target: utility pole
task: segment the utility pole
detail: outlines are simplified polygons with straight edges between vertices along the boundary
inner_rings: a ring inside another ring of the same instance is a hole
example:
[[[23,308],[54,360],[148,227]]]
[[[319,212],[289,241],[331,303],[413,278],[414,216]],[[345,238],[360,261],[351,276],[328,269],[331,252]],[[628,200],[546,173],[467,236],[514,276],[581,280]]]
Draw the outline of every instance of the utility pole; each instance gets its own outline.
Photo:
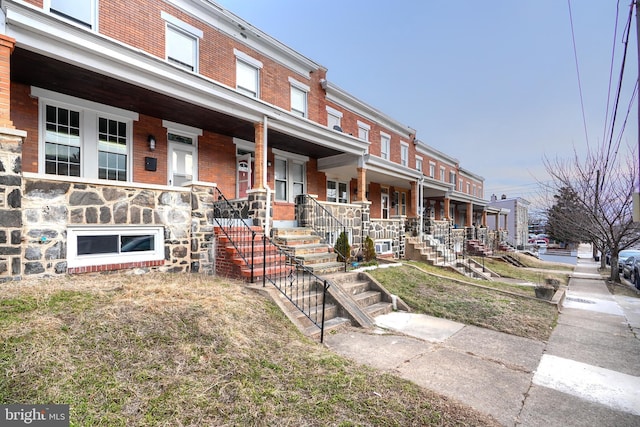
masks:
[[[633,222],[640,222],[640,100],[636,99],[638,112],[638,169],[639,173],[638,180],[638,185],[636,190],[633,194]],[[638,78],[637,83],[639,83],[640,77],[640,7],[639,0],[634,0],[636,12],[636,22],[637,44],[638,73]]]

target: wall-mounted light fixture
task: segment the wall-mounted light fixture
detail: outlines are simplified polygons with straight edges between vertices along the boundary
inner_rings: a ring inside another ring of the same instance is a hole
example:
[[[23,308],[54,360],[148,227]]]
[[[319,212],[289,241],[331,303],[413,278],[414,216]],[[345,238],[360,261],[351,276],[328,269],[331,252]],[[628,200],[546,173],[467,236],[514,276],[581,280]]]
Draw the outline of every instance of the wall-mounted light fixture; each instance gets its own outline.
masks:
[[[154,136],[150,134],[151,135],[148,135],[149,150],[152,151],[154,151],[156,147],[156,140]]]

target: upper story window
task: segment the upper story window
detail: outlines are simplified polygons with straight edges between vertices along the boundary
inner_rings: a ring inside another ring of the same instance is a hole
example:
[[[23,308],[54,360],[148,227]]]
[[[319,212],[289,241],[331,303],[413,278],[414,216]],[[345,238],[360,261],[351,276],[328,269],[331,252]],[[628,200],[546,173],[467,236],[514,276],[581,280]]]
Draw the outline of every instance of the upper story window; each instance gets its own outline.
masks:
[[[441,167],[440,170],[440,181],[444,182],[446,181],[445,176],[446,176],[446,172],[444,167]]]
[[[97,0],[44,0],[44,10],[48,9],[53,14],[57,15],[75,23],[92,29],[95,29],[97,21]]]
[[[198,72],[198,53],[199,39],[203,37],[203,32],[196,28],[162,11],[161,17],[166,21],[165,38],[165,48],[167,61],[173,64],[190,71]]]
[[[341,122],[342,116],[343,118],[343,113],[331,107],[327,106],[326,108],[327,114],[327,126],[331,129],[342,131]]]
[[[263,63],[238,50],[234,49],[234,52],[236,56],[236,89],[241,92],[249,96],[256,98],[260,98],[260,70],[263,66]]]
[[[390,144],[390,135],[389,135],[382,132],[380,133],[381,137],[381,158],[389,160]]]
[[[452,171],[450,171],[449,174],[449,183],[454,185],[455,188],[456,180],[456,173]]]
[[[459,183],[458,190],[461,192],[463,192],[463,179],[459,179]]]
[[[467,194],[472,194],[471,191],[471,187],[470,183],[467,183],[466,190]],[[474,189],[475,191],[475,188]]]
[[[139,119],[137,113],[131,112],[37,88],[32,88],[32,95],[39,98],[41,139],[40,143],[39,172],[54,175],[121,181],[131,181],[132,122]]]
[[[358,138],[365,141],[369,142],[370,125],[367,124],[360,121],[357,121],[358,129]]]
[[[433,179],[435,179],[435,174],[436,164],[433,162],[429,162],[429,174],[428,176]]]
[[[291,110],[293,113],[302,117],[308,117],[308,109],[307,104],[308,92],[310,91],[310,87],[299,82],[289,77],[289,81],[291,85]]]
[[[409,147],[407,143],[401,142],[401,165],[405,167],[408,167]]]
[[[416,156],[415,161],[415,168],[417,171],[422,172],[423,170],[423,161],[422,157],[418,156]]]

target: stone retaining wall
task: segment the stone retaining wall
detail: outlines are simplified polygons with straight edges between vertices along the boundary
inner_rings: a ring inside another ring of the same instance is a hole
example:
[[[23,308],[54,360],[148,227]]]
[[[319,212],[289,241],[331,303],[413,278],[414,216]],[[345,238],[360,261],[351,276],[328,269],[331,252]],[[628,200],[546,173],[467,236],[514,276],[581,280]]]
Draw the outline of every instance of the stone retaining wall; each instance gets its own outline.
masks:
[[[132,267],[157,268],[162,271],[177,272],[191,271],[192,265],[191,253],[194,246],[200,247],[198,241],[192,242],[192,231],[206,233],[197,219],[201,216],[198,197],[192,203],[192,192],[184,189],[166,190],[104,184],[87,184],[57,180],[44,180],[40,178],[24,178],[23,213],[24,275],[52,275],[65,273],[86,272],[87,268],[67,269],[67,227],[73,225],[129,226],[142,225],[153,225],[162,226],[164,230],[164,263],[152,262],[129,266],[125,263],[117,264],[95,262],[97,266],[87,271],[102,271],[111,269]],[[194,222],[192,225],[192,213],[194,213]]]

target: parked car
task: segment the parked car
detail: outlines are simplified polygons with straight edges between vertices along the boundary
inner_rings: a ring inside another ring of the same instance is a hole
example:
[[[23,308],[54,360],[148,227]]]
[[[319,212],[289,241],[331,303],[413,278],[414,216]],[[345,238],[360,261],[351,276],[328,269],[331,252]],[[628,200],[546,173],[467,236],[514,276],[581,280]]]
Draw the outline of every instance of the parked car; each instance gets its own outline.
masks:
[[[636,249],[627,249],[620,251],[618,254],[618,268],[619,272],[623,272],[624,264],[627,258],[631,256],[635,257],[640,258],[640,250]]]
[[[635,288],[640,290],[640,259],[637,259],[634,265],[633,272],[630,278],[630,281],[634,284]]]
[[[640,261],[640,256],[630,256],[625,259],[621,269],[620,271],[622,275],[625,279],[632,279],[633,273],[637,262]]]

